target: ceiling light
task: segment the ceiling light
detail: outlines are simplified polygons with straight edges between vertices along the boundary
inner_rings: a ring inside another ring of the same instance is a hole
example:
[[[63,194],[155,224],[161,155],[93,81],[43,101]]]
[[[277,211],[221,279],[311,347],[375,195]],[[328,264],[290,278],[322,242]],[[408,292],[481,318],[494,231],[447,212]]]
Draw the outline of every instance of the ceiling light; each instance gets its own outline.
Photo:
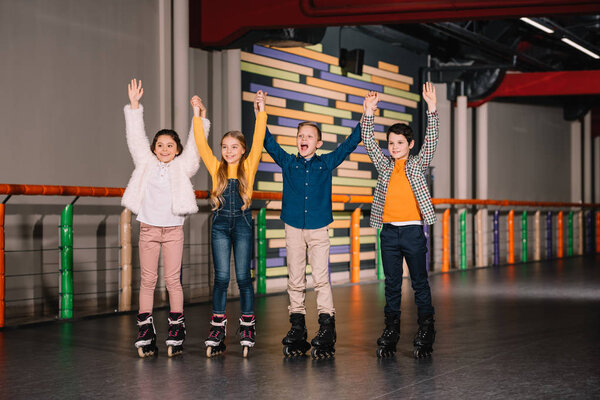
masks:
[[[545,32],[550,34],[554,33],[554,30],[551,29],[529,18],[523,17],[521,17],[520,20],[533,26]]]
[[[561,40],[565,43],[594,58],[595,59],[600,59],[600,56],[584,47],[567,38],[563,37]]]

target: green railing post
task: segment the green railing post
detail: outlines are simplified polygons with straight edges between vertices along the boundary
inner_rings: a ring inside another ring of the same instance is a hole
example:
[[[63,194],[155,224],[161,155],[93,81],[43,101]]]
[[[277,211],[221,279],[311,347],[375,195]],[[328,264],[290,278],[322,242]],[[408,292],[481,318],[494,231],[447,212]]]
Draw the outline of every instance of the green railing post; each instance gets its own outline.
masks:
[[[266,231],[266,208],[262,208],[258,211],[257,218],[257,294],[266,294],[266,254],[267,250]]]
[[[61,213],[60,232],[60,273],[61,279],[60,283],[59,304],[59,319],[68,319],[73,317],[73,204],[68,204]]]
[[[377,229],[376,242],[377,262],[376,271],[377,279],[380,280],[384,280],[385,278],[382,261],[381,247],[381,243],[380,239],[381,229]]]
[[[568,238],[567,255],[572,257],[573,253],[573,211],[570,211],[568,215]]]
[[[460,214],[460,269],[467,269],[467,254],[466,231],[466,217],[467,211],[465,208]]]
[[[527,211],[523,211],[522,215],[521,228],[521,235],[522,247],[521,256],[522,262],[527,262],[528,256],[527,248],[528,244],[527,220]]]

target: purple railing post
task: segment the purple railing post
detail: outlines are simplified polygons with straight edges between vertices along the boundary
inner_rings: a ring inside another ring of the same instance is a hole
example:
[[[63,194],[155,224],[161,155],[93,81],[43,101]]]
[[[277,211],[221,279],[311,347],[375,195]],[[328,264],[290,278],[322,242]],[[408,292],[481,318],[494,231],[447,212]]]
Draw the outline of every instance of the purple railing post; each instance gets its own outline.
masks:
[[[493,265],[499,265],[499,252],[500,254],[499,245],[499,212],[497,209],[495,212],[494,210],[493,221],[493,244],[494,248],[493,259]]]

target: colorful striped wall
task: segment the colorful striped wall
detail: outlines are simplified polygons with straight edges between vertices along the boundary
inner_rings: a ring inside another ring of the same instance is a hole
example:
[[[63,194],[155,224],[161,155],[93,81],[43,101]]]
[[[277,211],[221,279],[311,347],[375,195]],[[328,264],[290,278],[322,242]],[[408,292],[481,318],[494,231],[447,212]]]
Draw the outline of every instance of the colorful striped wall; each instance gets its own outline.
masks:
[[[254,125],[252,103],[255,91],[262,90],[268,92],[267,105],[269,129],[283,148],[293,154],[297,153],[295,138],[299,121],[310,121],[318,123],[323,133],[323,145],[317,153],[326,153],[333,150],[346,139],[361,117],[363,96],[371,89],[380,93],[379,109],[375,118],[375,136],[385,147],[385,132],[388,126],[397,122],[410,123],[416,116],[417,103],[420,99],[412,77],[401,75],[399,66],[380,61],[376,66],[364,65],[362,75],[343,75],[337,58],[325,53],[321,44],[305,48],[273,48],[255,45],[250,51],[241,51],[244,133],[251,133]],[[371,195],[376,184],[376,172],[362,144],[333,173],[333,193]],[[281,202],[273,201],[268,203],[256,201],[252,208],[267,206],[267,277],[286,276],[284,226],[279,217]],[[357,205],[334,204],[334,221],[330,226],[331,247],[330,264],[332,272],[349,270],[350,254],[350,213]],[[255,190],[282,191],[281,170],[264,151],[255,182]],[[364,204],[361,220],[361,269],[375,268],[375,255],[376,231],[368,226],[368,212],[371,204]]]

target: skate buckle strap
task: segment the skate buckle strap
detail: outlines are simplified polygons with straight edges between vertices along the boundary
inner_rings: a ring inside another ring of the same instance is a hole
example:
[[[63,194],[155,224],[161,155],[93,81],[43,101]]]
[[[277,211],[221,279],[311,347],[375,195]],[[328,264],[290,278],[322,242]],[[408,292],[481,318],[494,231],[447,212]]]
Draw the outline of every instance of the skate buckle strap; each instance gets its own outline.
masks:
[[[209,338],[217,338],[217,337],[219,333],[219,331],[217,330],[211,330],[209,333]]]
[[[176,325],[183,324],[184,322],[184,318],[182,317],[176,320],[171,320],[170,318],[168,319],[169,325]]]
[[[216,326],[225,327],[227,323],[227,320],[225,319],[221,322],[213,320],[211,320],[211,324],[212,326]]]
[[[255,323],[254,318],[252,321],[248,322],[247,322],[242,319],[240,319],[240,325],[243,326],[255,326]]]
[[[150,316],[149,317],[142,321],[139,321],[138,319],[137,324],[138,326],[142,326],[148,324],[152,324],[153,322],[153,318],[154,317]]]

